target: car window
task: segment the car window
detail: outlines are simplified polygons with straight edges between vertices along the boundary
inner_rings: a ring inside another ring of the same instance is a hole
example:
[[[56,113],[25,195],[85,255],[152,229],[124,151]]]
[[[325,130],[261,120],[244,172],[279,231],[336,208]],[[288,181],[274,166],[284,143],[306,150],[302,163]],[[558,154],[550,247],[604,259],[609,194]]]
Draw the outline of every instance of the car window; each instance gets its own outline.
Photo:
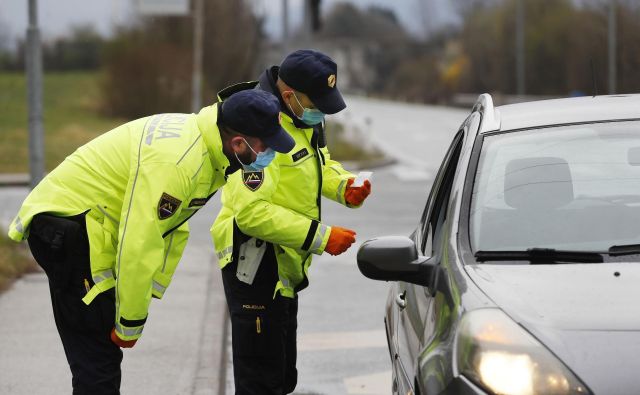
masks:
[[[512,132],[484,137],[474,184],[469,221],[472,250],[521,250],[535,247],[595,251],[605,250],[613,245],[640,244],[640,121],[629,121],[567,126]]]
[[[423,218],[422,229],[422,251],[425,256],[433,256],[435,249],[439,247],[441,224],[444,222],[447,203],[459,157],[462,146],[463,138],[463,131],[461,130],[456,134],[438,173],[434,182]]]

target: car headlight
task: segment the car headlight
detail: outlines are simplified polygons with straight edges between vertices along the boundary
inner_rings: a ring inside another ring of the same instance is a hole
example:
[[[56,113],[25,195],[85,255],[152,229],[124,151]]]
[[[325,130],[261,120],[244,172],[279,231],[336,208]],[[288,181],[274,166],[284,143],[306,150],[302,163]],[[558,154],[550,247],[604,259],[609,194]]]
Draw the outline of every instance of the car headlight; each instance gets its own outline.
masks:
[[[536,339],[499,309],[481,309],[469,312],[463,318],[458,329],[456,342],[457,366],[460,373],[480,386],[494,394],[517,395],[542,394],[564,395],[573,394],[591,394],[586,386],[560,361]]]

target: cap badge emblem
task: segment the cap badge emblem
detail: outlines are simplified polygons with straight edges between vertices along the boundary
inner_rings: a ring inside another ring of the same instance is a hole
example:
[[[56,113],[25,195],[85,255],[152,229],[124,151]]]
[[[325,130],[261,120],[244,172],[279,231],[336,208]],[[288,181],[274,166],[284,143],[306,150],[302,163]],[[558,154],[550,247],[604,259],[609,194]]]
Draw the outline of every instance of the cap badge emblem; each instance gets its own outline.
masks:
[[[336,78],[335,74],[331,74],[328,78],[328,86],[332,88],[334,88],[336,83]]]

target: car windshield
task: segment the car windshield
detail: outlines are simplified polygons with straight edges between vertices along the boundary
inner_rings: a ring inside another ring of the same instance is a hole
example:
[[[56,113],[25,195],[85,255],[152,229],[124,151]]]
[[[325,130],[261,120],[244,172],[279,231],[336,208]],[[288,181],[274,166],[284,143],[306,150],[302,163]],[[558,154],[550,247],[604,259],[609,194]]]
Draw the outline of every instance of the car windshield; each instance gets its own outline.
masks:
[[[532,248],[548,248],[579,251],[605,251],[613,245],[640,244],[640,121],[629,121],[555,127],[490,135],[484,138],[473,191],[470,218],[470,237],[474,251],[521,250]]]

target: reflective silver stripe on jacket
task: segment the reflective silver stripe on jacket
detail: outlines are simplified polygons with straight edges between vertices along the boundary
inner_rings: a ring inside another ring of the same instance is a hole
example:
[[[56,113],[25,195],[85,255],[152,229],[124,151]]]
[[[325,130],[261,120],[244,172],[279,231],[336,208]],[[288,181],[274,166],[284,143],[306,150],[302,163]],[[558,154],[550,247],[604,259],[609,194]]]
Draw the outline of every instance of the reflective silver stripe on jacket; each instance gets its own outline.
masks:
[[[171,250],[174,237],[175,233],[172,233],[170,237],[169,244],[166,250],[166,251],[163,264],[161,271],[163,274],[166,268],[166,264]]]
[[[230,246],[219,252],[217,254],[218,259],[222,259],[224,257],[228,254],[232,253],[233,252],[233,248],[234,247]]]
[[[119,221],[109,214],[107,212],[104,208],[99,205],[97,205],[97,207],[102,214],[109,219],[115,224],[118,225],[119,223]]]
[[[158,292],[162,295],[163,295],[166,290],[167,287],[164,286],[154,280],[152,285],[154,290]]]
[[[141,334],[143,330],[144,326],[142,326],[134,328],[128,328],[124,327],[118,322],[116,322],[115,325],[116,331],[121,334],[125,336],[136,336]]]
[[[114,277],[113,273],[114,272],[110,269],[103,271],[96,274],[92,276],[92,277],[94,284],[97,284],[101,282],[105,281]]]
[[[310,251],[318,251],[321,246],[328,228],[328,226],[321,224],[320,224],[316,233],[316,235],[311,246]]]
[[[346,180],[342,180],[339,185],[337,189],[336,196],[336,201],[339,202],[345,202],[344,197],[344,193],[342,190]]]
[[[197,177],[205,162],[205,160],[203,160],[201,164],[200,165],[200,166],[195,173],[191,178],[193,180]]]
[[[147,127],[146,122],[141,135],[137,155],[137,161],[136,170],[132,186],[128,204],[127,213],[125,217],[124,227],[122,231],[120,242],[118,248],[118,253],[117,257],[116,262],[117,271],[120,272],[122,254],[125,243],[125,240],[127,240],[127,231],[129,216],[130,216],[133,199],[136,189],[137,181],[141,164],[141,156],[142,144],[144,136],[144,131]],[[119,315],[119,285],[120,284],[116,283],[116,314]]]
[[[281,283],[282,283],[284,287],[286,287],[290,288],[290,281],[288,279],[280,277],[279,279]]]
[[[17,216],[15,220],[15,226],[17,231],[21,233],[24,233],[24,229],[23,225],[19,216]]]
[[[177,165],[185,158],[188,153],[199,140],[201,136],[199,133],[197,137],[195,140],[184,153],[177,163],[175,164]]]

